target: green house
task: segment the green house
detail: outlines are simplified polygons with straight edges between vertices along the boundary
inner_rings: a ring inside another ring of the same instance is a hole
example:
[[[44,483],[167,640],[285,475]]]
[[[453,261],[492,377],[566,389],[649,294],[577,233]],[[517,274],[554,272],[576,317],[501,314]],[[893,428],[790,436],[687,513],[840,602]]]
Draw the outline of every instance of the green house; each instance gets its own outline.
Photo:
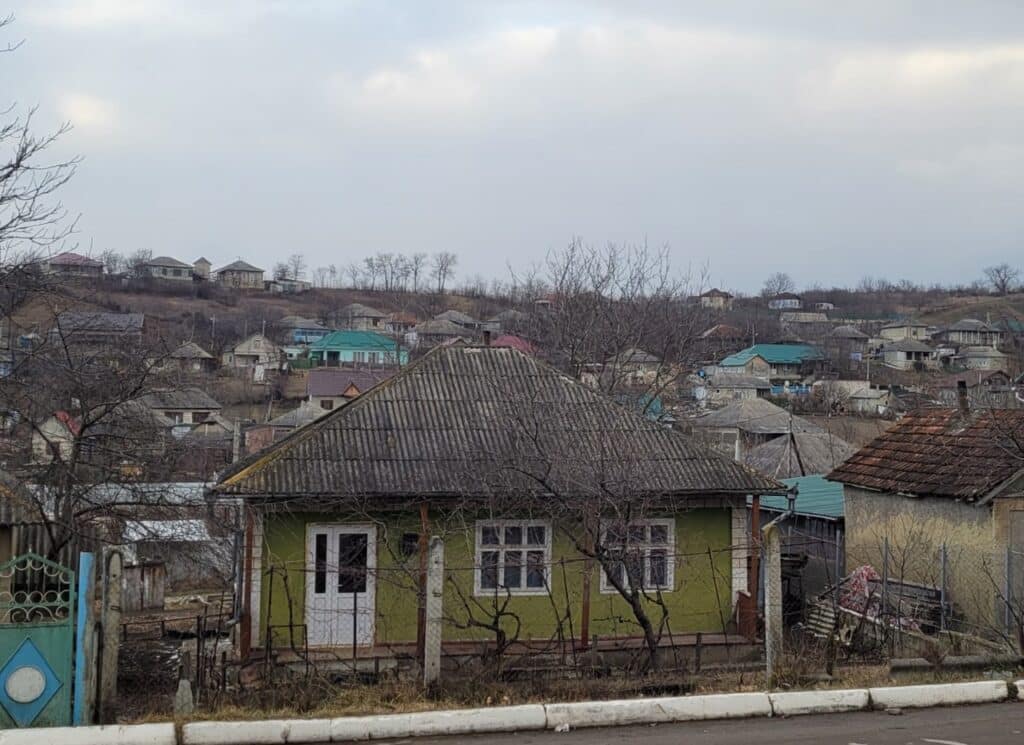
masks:
[[[332,331],[310,347],[309,357],[313,366],[332,366],[358,364],[381,365],[405,365],[408,361],[408,351],[401,348],[395,340],[376,332],[355,330]]]
[[[626,596],[632,593],[657,622],[661,644],[676,643],[693,633],[718,634],[731,628],[737,604],[748,592],[747,494],[784,494],[786,486],[703,448],[688,437],[642,416],[516,349],[460,345],[436,348],[392,378],[223,473],[211,496],[243,500],[247,514],[242,652],[276,650],[285,655],[304,645],[346,656],[412,656],[424,639],[421,567],[425,566],[428,536],[444,539],[443,643],[447,654],[506,643],[550,649],[552,644],[584,648],[591,639],[635,641],[643,635]]]

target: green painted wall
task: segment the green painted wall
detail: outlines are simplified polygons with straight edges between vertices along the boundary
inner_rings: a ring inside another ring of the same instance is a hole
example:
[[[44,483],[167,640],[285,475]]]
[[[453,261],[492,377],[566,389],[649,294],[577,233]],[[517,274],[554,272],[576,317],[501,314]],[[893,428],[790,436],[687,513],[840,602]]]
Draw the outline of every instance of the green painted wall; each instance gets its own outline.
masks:
[[[675,590],[662,593],[669,612],[669,629],[674,633],[722,631],[731,614],[730,510],[724,507],[688,510],[676,518]],[[366,523],[367,519],[351,520],[310,513],[268,515],[264,519],[263,585],[261,595],[261,628],[265,628],[268,611],[274,631],[273,645],[287,644],[287,626],[302,624],[305,592],[305,536],[307,523],[353,522]],[[418,532],[418,517],[386,516],[377,520],[377,544],[376,639],[379,644],[416,641],[418,555],[401,556],[401,534]],[[519,639],[550,639],[557,633],[557,618],[569,610],[573,634],[578,636],[582,601],[584,564],[563,530],[555,529],[552,549],[551,594],[511,598],[506,608],[520,620]],[[495,603],[495,597],[474,597],[474,525],[441,527],[444,519],[433,514],[431,526],[445,537],[445,590],[446,640],[493,639],[492,630],[472,626],[471,618],[485,621]],[[640,631],[626,602],[615,593],[601,593],[597,567],[592,572],[590,633],[602,636],[638,636]],[[502,621],[509,634],[514,634],[515,619],[507,618]],[[294,643],[301,644],[301,632],[296,630]],[[660,618],[660,611],[652,606],[652,618]],[[563,620],[566,635],[569,631],[569,620]],[[504,594],[497,599],[499,605],[505,602]]]

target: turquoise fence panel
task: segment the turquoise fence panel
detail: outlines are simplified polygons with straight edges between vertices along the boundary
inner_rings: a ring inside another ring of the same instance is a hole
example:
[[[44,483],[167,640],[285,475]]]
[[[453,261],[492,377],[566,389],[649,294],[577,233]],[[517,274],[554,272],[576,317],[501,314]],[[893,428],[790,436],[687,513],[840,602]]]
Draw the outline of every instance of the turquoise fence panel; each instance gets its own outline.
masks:
[[[71,724],[72,659],[75,627],[75,571],[30,552],[0,564],[0,728],[59,726]]]

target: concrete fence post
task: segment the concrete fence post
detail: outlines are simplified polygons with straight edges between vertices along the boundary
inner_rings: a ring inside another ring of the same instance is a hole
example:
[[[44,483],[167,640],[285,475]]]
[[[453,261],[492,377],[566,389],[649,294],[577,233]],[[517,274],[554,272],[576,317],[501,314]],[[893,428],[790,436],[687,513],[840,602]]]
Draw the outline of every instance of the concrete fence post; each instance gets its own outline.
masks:
[[[436,686],[440,682],[443,618],[444,542],[438,535],[430,539],[427,567],[427,575],[425,589],[426,625],[423,674],[425,687]]]
[[[101,724],[115,723],[117,719],[117,682],[121,633],[122,608],[123,556],[119,549],[108,549],[104,551],[103,562],[104,567],[101,618],[102,638],[100,662],[99,709],[99,719]]]
[[[783,609],[781,559],[781,537],[777,526],[769,524],[763,531],[765,556],[764,569],[764,604],[766,672],[768,687],[774,686],[783,651]]]
[[[946,543],[942,543],[940,549],[940,631],[946,631],[946,609],[948,601],[947,579],[948,565],[948,555]]]

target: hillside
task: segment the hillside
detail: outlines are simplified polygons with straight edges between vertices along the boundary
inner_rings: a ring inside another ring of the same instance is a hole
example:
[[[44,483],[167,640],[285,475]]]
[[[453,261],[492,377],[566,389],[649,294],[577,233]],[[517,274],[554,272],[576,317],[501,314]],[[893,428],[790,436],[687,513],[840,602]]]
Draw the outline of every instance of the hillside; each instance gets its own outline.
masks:
[[[992,321],[1009,318],[1024,320],[1024,293],[1017,292],[1006,296],[948,296],[923,311],[918,317],[923,322],[936,325],[948,324],[964,318],[976,318],[982,320],[990,317]]]

